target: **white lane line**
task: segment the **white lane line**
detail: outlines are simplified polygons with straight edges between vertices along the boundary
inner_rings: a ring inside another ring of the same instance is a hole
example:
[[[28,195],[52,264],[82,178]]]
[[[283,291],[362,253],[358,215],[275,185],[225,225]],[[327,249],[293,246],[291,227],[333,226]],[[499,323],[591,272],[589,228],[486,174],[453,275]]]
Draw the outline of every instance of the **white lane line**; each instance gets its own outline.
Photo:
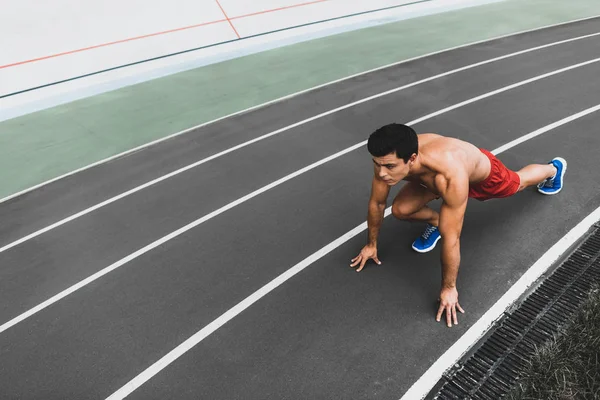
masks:
[[[168,353],[107,398],[107,400],[123,399],[166,367],[226,323],[286,281],[355,236],[367,229],[367,222],[364,222],[303,260],[259,289],[216,319]],[[498,154],[525,141],[599,110],[600,104],[544,127],[510,142],[492,151],[494,154]],[[456,360],[452,354],[442,356],[437,362],[440,367],[432,368],[419,381],[419,386],[422,390],[428,384],[433,385],[438,381],[437,375]],[[474,326],[483,326],[478,322],[465,334],[474,331],[467,338],[463,339],[460,345],[452,348],[463,350],[464,346],[468,346],[472,337],[480,332]],[[570,246],[560,245],[552,254],[546,258],[544,262],[553,261],[565,250]],[[536,268],[545,270],[549,265],[547,263],[543,268],[539,262],[529,269]],[[391,215],[391,206],[385,209],[384,217]],[[402,400],[412,400],[418,398],[412,395],[406,396]],[[518,287],[512,294],[525,288]],[[530,276],[531,272],[527,272],[524,276]],[[580,232],[580,228],[574,232]]]
[[[330,156],[271,183],[210,213],[175,231],[155,241],[124,258],[99,271],[85,279],[59,293],[40,304],[0,326],[0,334],[11,327],[24,320],[72,293],[89,284],[112,271],[131,261],[174,238],[207,221],[232,208],[252,198],[325,163],[365,145],[362,142]]]
[[[202,217],[151,243],[72,286],[0,326],[0,334],[6,330],[83,287],[116,269],[174,238],[234,207],[263,193],[287,181],[367,144],[367,139],[359,143],[312,164],[269,184]],[[473,98],[435,112],[409,122],[410,126],[455,109],[535,81],[600,61],[600,58],[564,68],[516,83]]]
[[[248,141],[206,158],[155,179],[104,201],[70,216],[8,244],[0,248],[0,253],[5,251],[56,228],[130,195],[177,175],[203,164],[220,157],[255,143],[313,121],[335,113],[378,98],[453,74],[505,59],[546,48],[551,47],[600,35],[600,32],[556,42],[524,50],[476,63],[440,74],[362,99],[317,115]]]
[[[592,16],[563,22],[503,35],[457,46],[396,62],[355,74],[319,85],[278,98],[225,116],[175,133],[112,156],[67,173],[1,199],[0,203],[4,202],[59,180],[113,160],[149,147],[178,136],[217,122],[261,108],[299,95],[347,80],[381,70],[413,61],[454,50],[485,43],[500,39],[523,34],[585,21],[600,17],[600,15]]]
[[[573,121],[600,110],[600,105],[598,105],[587,109],[568,117],[523,136],[508,143],[496,149],[491,151],[495,155],[499,154],[526,141],[531,139],[555,128]]]
[[[559,259],[562,254],[587,232],[590,227],[600,219],[600,206],[574,227],[542,256],[536,263],[532,265],[510,289],[457,341],[416,381],[400,400],[415,400],[424,398],[447,370],[463,356],[488,330],[495,321],[555,262]]]

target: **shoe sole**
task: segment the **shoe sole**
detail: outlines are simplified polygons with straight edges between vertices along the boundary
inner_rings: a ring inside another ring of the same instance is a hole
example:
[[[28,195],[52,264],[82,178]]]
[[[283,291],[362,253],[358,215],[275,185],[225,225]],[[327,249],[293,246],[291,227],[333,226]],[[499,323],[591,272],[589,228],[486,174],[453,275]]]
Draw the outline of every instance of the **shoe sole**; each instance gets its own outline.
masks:
[[[432,251],[435,247],[437,243],[441,238],[441,236],[439,236],[434,242],[432,246],[425,250],[420,250],[416,248],[413,246],[411,246],[413,250],[419,253],[426,253]]]
[[[563,166],[560,177],[561,183],[561,188],[554,192],[550,193],[545,192],[541,191],[538,187],[538,192],[544,195],[553,195],[557,194],[563,189],[564,185],[564,176],[567,169],[567,164],[566,160],[560,157],[557,157],[552,160],[557,160],[564,164],[563,165]]]

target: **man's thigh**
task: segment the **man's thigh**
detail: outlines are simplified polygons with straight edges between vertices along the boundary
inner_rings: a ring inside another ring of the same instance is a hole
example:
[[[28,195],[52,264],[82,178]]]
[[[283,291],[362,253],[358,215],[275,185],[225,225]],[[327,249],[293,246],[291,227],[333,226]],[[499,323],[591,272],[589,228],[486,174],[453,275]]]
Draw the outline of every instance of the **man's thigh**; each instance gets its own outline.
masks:
[[[440,196],[430,191],[425,187],[415,182],[407,182],[400,190],[396,196],[393,203],[394,211],[402,215],[408,216],[420,210],[433,200],[438,198]]]

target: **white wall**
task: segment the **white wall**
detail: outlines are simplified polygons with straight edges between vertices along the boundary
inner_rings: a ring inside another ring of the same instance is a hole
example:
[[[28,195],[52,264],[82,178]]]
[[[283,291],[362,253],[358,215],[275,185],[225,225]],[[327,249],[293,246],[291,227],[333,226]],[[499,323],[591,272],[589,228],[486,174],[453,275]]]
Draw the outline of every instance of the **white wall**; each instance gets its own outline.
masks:
[[[149,1],[145,0],[105,0],[98,2],[75,0],[54,0],[50,2],[35,0],[5,0],[0,15],[0,96],[95,72],[177,52],[224,42],[229,42],[200,50],[120,69],[83,79],[0,99],[0,120],[42,108],[168,74],[279,46],[343,31],[495,0],[434,0],[410,5],[408,0],[198,0]],[[344,17],[351,14],[367,12],[387,7],[398,7],[351,17]],[[339,17],[344,18],[303,27],[296,26]],[[298,27],[276,33],[267,33],[291,27]]]

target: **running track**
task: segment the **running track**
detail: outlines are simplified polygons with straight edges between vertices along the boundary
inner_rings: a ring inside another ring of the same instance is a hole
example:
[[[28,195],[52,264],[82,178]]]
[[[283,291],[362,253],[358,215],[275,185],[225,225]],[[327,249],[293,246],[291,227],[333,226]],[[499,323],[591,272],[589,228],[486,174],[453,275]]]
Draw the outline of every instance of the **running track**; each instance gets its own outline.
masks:
[[[6,246],[45,227],[145,183],[247,141],[292,125],[298,125],[175,175],[0,252],[0,378],[0,399],[105,399],[227,311],[284,272],[364,222],[373,168],[364,145],[260,192],[263,187],[363,141],[375,128],[393,121],[405,123],[472,99],[466,104],[425,119],[414,125],[418,132],[431,131],[462,138],[491,150],[554,122],[600,104],[600,41],[596,35],[528,52],[450,74],[331,113],[302,124],[296,123],[364,98],[472,64],[543,45],[600,32],[600,19],[591,19],[457,49],[372,72],[214,123],[66,178],[0,204],[0,247]],[[467,314],[459,315],[459,325],[450,329],[434,320],[440,277],[439,248],[425,256],[412,252],[410,244],[423,228],[387,218],[381,231],[379,249],[381,267],[372,263],[358,275],[348,264],[366,242],[364,230],[321,257],[315,257],[301,270],[161,369],[151,372],[127,399],[397,399],[552,245],[600,204],[597,161],[599,112],[593,112],[525,142],[499,155],[508,166],[516,169],[530,162],[546,162],[558,154],[569,161],[565,190],[557,196],[545,198],[532,189],[506,200],[481,203],[470,201],[462,237],[462,262],[459,277],[460,302]],[[52,297],[113,264],[116,268],[14,324],[6,324]],[[134,257],[132,253],[229,204],[228,209]],[[478,99],[482,95],[562,69],[563,71]],[[258,195],[230,204],[259,189]]]

